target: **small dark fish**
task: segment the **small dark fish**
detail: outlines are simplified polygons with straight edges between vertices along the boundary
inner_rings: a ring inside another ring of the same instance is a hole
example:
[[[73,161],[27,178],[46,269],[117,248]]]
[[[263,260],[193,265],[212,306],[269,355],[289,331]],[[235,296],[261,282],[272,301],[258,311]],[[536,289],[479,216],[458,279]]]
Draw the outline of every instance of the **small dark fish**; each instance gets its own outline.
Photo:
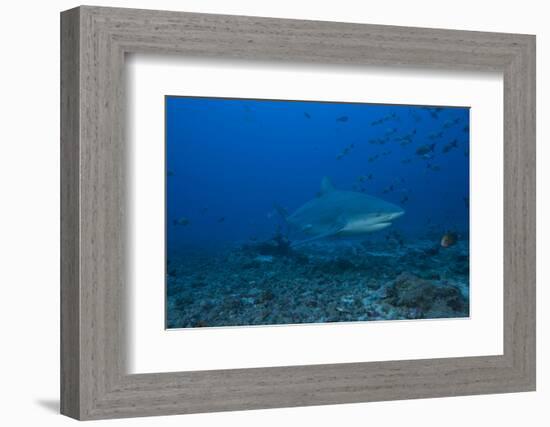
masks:
[[[394,135],[396,133],[398,129],[396,128],[388,128],[385,133],[385,136],[388,137]]]
[[[311,115],[307,112],[304,112],[304,116],[308,119],[311,119]]]
[[[403,146],[410,144],[412,142],[413,138],[416,134],[416,129],[413,129],[411,132],[400,137],[395,138],[395,141],[400,142],[400,145]]]
[[[225,217],[221,217],[216,221],[219,223],[223,223],[225,221]]]
[[[371,163],[378,159],[379,157],[378,153],[377,155],[369,157],[368,160],[368,162],[372,162]]]
[[[371,122],[371,125],[378,125],[386,122],[392,120],[398,120],[398,117],[396,113],[392,113],[378,119]]]
[[[383,145],[388,142],[389,138],[385,137],[387,138],[373,138],[369,140],[369,142],[370,144]]]
[[[469,125],[465,125],[462,130],[464,131],[462,132],[469,133],[470,130]]]
[[[458,117],[455,117],[457,118],[447,120],[444,122],[443,127],[446,129],[448,129],[459,123],[462,120]]]
[[[465,149],[467,150],[464,150],[464,156],[467,157],[469,156],[469,150]]]
[[[443,153],[447,153],[453,149],[458,147],[458,142],[455,138],[454,140],[444,146],[442,150]]]
[[[203,207],[200,212],[202,213],[200,214],[204,214],[203,215],[207,213],[208,209],[208,207]]]
[[[441,247],[446,248],[450,247],[456,244],[458,240],[458,234],[455,232],[446,232],[441,239],[440,243]]]
[[[412,109],[410,111],[409,109],[409,114],[413,117],[414,121],[418,123],[418,122],[422,121],[422,117]]]
[[[437,144],[433,143],[431,144],[426,144],[421,146],[417,148],[416,153],[417,155],[421,155],[422,156],[434,151],[435,145]]]
[[[433,140],[434,139],[438,139],[442,137],[444,133],[443,131],[438,131],[440,132],[434,132],[430,133],[428,137]]]
[[[173,171],[169,170],[167,172],[167,176],[170,177],[175,176],[175,173]]]
[[[185,217],[181,217],[181,218],[173,220],[173,225],[176,226],[186,226],[191,223],[190,222],[189,219]]]
[[[382,193],[385,194],[390,193],[388,192],[392,192],[394,191],[394,187],[393,184],[383,189]]]
[[[341,116],[336,119],[336,121],[341,122],[347,122],[349,120],[348,116]]]
[[[430,164],[429,162],[427,165],[427,169],[431,170],[435,172],[438,172],[442,169],[439,166]]]
[[[411,163],[412,159],[411,158],[408,158],[401,160],[402,165],[403,164],[407,164]]]
[[[468,196],[464,196],[463,199],[464,204],[467,209],[469,208],[469,198]]]
[[[427,110],[431,117],[436,120],[439,118],[439,113],[444,109],[441,107],[421,107],[426,110]]]
[[[357,181],[363,183],[369,180],[372,180],[373,176],[372,173],[367,174],[369,175],[362,175],[358,176]]]
[[[352,143],[345,147],[342,151],[336,158],[338,160],[342,159],[346,154],[347,156],[354,147],[354,144]]]
[[[400,201],[401,204],[406,204],[404,203],[408,202],[409,198],[407,195],[406,195],[402,196],[402,197]]]

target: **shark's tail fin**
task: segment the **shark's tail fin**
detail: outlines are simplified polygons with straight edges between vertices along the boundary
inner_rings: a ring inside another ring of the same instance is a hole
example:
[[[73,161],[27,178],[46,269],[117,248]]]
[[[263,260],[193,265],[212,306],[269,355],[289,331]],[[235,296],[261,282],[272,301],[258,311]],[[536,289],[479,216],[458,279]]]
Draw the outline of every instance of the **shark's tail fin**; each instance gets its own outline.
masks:
[[[273,206],[276,212],[280,215],[282,219],[286,222],[288,217],[288,211],[282,206],[276,203],[274,203]]]

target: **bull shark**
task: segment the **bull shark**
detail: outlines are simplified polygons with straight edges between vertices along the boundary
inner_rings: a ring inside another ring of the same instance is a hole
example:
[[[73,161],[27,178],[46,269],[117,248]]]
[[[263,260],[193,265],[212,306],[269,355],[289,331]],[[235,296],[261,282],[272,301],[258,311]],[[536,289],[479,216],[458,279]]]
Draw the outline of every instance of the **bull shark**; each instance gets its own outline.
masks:
[[[405,211],[398,206],[375,197],[358,192],[350,191],[343,191],[335,189],[329,178],[323,177],[321,185],[321,190],[318,197],[307,202],[290,215],[285,218],[290,227],[310,237],[300,241],[293,242],[292,246],[320,239],[334,237],[351,237],[373,232],[384,229],[390,226],[392,221],[403,215]]]

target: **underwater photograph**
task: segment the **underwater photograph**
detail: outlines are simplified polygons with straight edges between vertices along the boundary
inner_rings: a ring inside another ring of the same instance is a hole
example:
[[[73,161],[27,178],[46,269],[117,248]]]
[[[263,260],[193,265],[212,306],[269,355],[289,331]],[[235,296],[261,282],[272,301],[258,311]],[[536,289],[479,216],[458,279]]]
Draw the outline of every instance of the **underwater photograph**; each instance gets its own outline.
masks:
[[[469,163],[470,111],[468,107],[174,96],[165,96],[166,231],[166,329],[452,318],[469,317]]]

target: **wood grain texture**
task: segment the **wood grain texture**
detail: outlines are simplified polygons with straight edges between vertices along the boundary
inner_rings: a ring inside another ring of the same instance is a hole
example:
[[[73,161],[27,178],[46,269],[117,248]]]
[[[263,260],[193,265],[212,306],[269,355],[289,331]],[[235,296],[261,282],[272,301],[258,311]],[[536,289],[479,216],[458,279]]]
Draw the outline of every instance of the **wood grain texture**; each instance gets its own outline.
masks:
[[[186,13],[91,7],[85,6],[62,13],[62,92],[61,96],[62,144],[62,370],[61,387],[62,413],[78,419],[94,419],[312,405],[535,390],[535,36],[461,31]],[[244,369],[129,375],[126,370],[126,338],[125,311],[127,281],[126,166],[124,56],[128,53],[174,54],[187,56],[344,65],[349,68],[370,65],[467,70],[501,71],[504,76],[504,213],[504,355],[496,356]]]
[[[61,136],[60,162],[62,166],[61,173],[61,240],[60,244],[61,252],[61,340],[61,366],[60,375],[61,397],[61,412],[73,417],[78,417],[80,413],[80,383],[79,379],[80,367],[79,294],[79,174],[79,98],[80,94],[79,79],[79,10],[72,10],[65,13],[61,22],[61,109],[60,113],[61,121],[60,137]]]

